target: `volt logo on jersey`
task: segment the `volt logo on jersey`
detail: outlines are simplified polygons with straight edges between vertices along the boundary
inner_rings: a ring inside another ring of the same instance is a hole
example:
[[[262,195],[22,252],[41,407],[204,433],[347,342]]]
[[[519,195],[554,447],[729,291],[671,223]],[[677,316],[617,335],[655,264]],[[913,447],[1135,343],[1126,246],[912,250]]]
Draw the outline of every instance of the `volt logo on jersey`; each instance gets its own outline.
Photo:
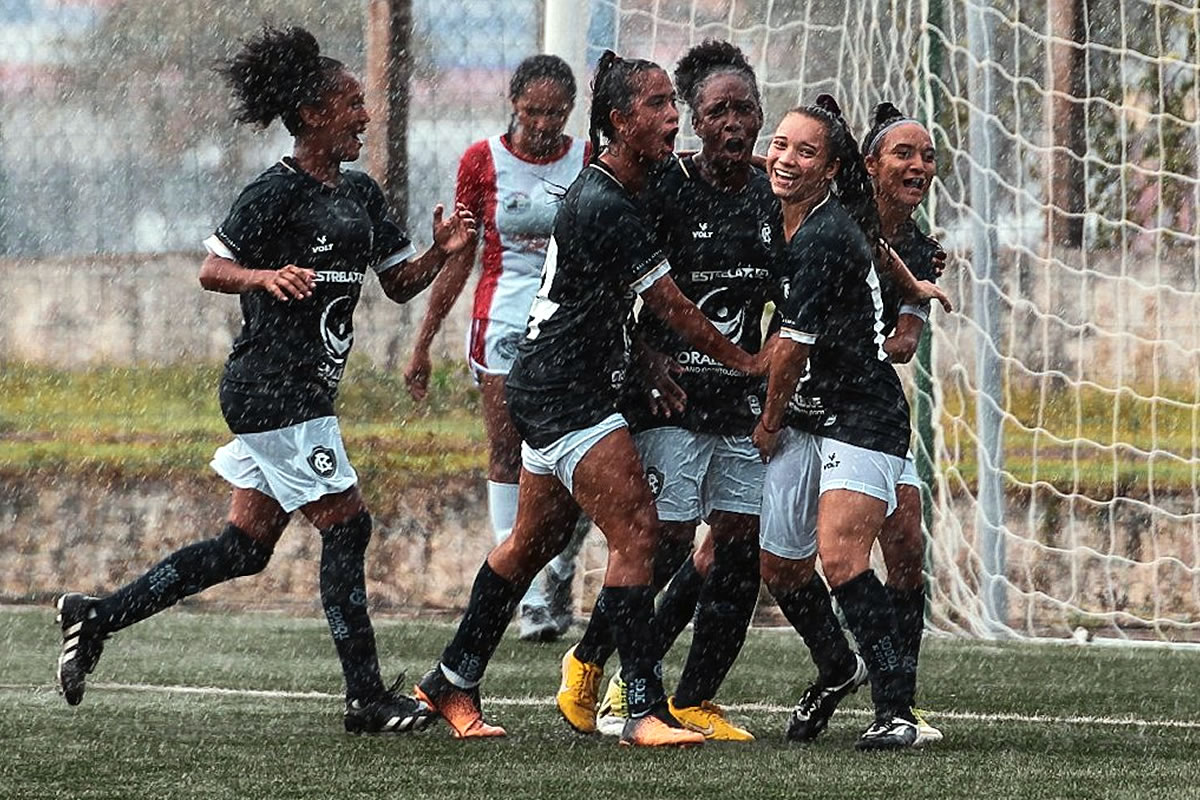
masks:
[[[325,235],[321,235],[317,237],[317,243],[311,247],[311,253],[324,253],[333,250],[334,246],[333,242],[328,242],[328,237]]]
[[[712,238],[714,232],[709,229],[709,224],[702,222],[698,224],[698,229],[692,232],[693,238],[706,240]]]

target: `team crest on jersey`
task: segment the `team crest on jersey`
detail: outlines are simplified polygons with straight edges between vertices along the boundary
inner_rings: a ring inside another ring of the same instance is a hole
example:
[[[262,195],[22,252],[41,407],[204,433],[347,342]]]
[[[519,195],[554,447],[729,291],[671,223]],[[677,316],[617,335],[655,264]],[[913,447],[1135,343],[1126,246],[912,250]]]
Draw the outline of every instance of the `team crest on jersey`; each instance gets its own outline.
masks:
[[[758,397],[752,394],[745,397],[751,414],[758,416],[762,414],[761,404]]]
[[[523,213],[529,210],[531,206],[531,199],[529,195],[523,192],[516,191],[506,195],[503,202],[505,210],[510,213]]]
[[[664,485],[664,478],[663,473],[653,466],[646,470],[646,478],[653,497],[657,498],[662,492]]]
[[[337,472],[337,462],[336,455],[333,450],[323,446],[315,446],[307,459],[308,463],[315,473],[322,478],[330,478]]]
[[[769,223],[763,223],[760,234],[763,244],[771,245],[772,237],[771,227]]]

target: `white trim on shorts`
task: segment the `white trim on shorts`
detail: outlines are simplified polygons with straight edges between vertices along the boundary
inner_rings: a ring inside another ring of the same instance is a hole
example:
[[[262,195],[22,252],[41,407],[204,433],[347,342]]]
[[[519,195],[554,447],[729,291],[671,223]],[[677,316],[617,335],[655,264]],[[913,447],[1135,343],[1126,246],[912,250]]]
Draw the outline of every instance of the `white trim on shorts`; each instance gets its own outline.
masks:
[[[610,433],[628,426],[625,419],[620,413],[614,413],[592,426],[566,434],[546,447],[535,448],[523,441],[521,448],[522,467],[535,475],[554,475],[573,494],[573,471],[593,446]]]
[[[919,477],[916,469],[914,456],[910,448],[906,456],[904,468],[900,476],[897,481],[897,485],[911,486],[919,489],[923,487],[922,482]]]
[[[210,465],[220,476],[237,488],[256,490],[274,499],[288,513],[328,495],[345,491],[357,483],[357,476],[347,457],[336,416],[326,416],[279,429],[245,434],[235,434],[234,440],[216,450]]]

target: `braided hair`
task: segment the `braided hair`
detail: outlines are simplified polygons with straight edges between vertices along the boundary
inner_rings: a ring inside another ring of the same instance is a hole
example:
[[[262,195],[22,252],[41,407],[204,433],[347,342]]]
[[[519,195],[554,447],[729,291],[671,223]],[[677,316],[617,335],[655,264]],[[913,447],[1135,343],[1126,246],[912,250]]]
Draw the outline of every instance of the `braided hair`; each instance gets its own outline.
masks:
[[[264,128],[279,117],[288,131],[295,136],[303,127],[299,111],[301,107],[318,105],[324,92],[333,86],[338,73],[345,69],[343,62],[320,54],[319,44],[313,35],[303,28],[296,26],[279,29],[265,24],[256,35],[242,42],[241,49],[230,59],[216,68],[231,86],[234,98],[234,120]]]
[[[643,59],[623,59],[611,50],[605,50],[598,62],[592,82],[592,102],[589,121],[589,137],[591,145],[591,161],[596,161],[601,151],[601,135],[607,143],[614,139],[615,133],[611,120],[611,111],[616,110],[626,114],[631,110],[636,91],[634,84],[636,76],[662,67],[651,61]]]
[[[761,98],[755,72],[740,49],[732,43],[709,39],[688,50],[677,64],[674,74],[676,88],[690,108],[695,112],[701,88],[713,77],[723,74],[733,74],[743,77],[751,89],[756,102],[761,109]]]
[[[871,243],[879,241],[881,234],[881,225],[875,200],[873,187],[862,155],[836,100],[830,94],[820,94],[813,104],[794,108],[788,112],[808,117],[822,123],[825,127],[829,152],[841,162],[834,180],[836,194],[842,205],[863,231]]]

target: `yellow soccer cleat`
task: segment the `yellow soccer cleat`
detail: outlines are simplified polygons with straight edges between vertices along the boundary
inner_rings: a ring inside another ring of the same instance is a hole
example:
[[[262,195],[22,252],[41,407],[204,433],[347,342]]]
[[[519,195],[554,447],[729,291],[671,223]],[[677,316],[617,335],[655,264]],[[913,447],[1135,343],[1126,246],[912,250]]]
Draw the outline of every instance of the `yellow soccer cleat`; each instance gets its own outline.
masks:
[[[567,651],[562,660],[562,676],[560,688],[556,696],[556,704],[563,717],[572,728],[581,733],[591,734],[596,732],[598,690],[603,677],[603,668],[598,665],[581,661],[575,657],[575,646]]]
[[[668,707],[672,715],[684,728],[702,734],[707,740],[747,742],[754,741],[754,736],[747,730],[731,723],[726,717],[723,710],[716,704],[705,700],[698,706],[680,708],[676,706],[674,695],[668,699]]]
[[[604,697],[599,706],[596,727],[601,734],[611,736],[620,736],[624,729],[625,724],[629,716],[626,692],[626,685],[619,675],[615,675],[610,679]]]
[[[931,725],[924,717],[924,712],[913,707],[912,712],[917,722],[917,738],[914,746],[920,747],[926,744],[940,741],[944,738],[942,732],[937,728]]]

